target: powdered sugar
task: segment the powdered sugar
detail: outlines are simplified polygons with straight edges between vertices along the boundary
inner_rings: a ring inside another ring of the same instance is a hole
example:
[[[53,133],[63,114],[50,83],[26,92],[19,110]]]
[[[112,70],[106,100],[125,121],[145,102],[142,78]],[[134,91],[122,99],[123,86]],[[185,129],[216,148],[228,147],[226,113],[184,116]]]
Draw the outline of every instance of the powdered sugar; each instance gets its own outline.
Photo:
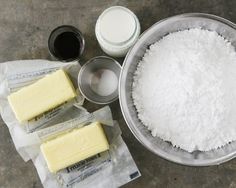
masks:
[[[153,136],[157,136],[166,141],[170,141],[174,146],[179,147],[190,152],[197,150],[206,151],[220,147],[236,139],[236,53],[234,48],[231,44],[215,32],[199,29],[191,29],[169,34],[159,41],[152,45],[146,52],[143,58],[139,63],[136,71],[134,77],[132,96],[138,113],[138,117],[149,130],[151,130]]]

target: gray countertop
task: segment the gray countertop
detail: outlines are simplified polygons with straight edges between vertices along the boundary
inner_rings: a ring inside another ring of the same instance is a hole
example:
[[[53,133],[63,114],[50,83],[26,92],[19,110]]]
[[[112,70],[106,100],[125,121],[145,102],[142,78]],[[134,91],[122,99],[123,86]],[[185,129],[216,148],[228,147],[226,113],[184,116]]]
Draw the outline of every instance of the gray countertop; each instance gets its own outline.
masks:
[[[81,62],[82,63],[95,56],[104,54],[101,50],[95,38],[94,29],[96,20],[101,12],[106,8],[115,5],[120,5],[125,6],[132,10],[138,17],[143,31],[161,19],[178,14],[189,12],[201,12],[214,14],[236,22],[236,1],[231,0],[153,0],[69,0],[6,0],[0,0],[0,62],[22,59],[52,59],[48,52],[47,45],[47,41],[50,31],[58,25],[67,24],[73,25],[79,28],[85,34],[86,47]],[[138,188],[171,187],[182,188],[217,187],[222,188],[227,187],[236,188],[236,160],[232,160],[224,164],[218,166],[204,167],[193,167],[183,166],[169,162],[153,154],[140,145],[129,130],[125,123],[121,113],[118,100],[110,105],[113,111],[114,118],[119,121],[123,133],[123,137],[129,148],[143,176],[122,187],[129,188],[134,187]],[[41,188],[42,186],[32,162],[24,163],[20,156],[17,154],[7,128],[0,118],[0,188]],[[96,105],[86,102],[85,106],[90,112],[101,107],[100,105]],[[124,59],[117,59],[121,64]]]

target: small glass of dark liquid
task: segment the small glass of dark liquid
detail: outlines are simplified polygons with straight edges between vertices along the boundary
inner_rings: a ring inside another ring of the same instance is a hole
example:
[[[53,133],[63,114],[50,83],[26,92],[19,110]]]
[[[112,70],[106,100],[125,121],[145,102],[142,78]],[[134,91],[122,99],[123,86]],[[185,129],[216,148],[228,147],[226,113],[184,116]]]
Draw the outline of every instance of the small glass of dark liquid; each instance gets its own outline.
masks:
[[[48,41],[48,45],[50,53],[57,59],[61,61],[65,61],[67,62],[79,59],[79,58],[83,52],[85,45],[85,43],[84,38],[81,32],[76,28],[72,26],[68,25],[64,25],[56,28],[52,31],[49,37]]]

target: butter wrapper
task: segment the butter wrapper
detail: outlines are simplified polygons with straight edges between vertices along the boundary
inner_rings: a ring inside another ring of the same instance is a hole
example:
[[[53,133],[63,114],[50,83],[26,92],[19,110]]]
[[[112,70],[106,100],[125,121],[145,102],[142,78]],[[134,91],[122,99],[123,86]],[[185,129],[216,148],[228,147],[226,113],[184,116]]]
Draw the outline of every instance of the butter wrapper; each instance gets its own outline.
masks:
[[[82,127],[86,125],[87,124],[97,121],[104,125],[108,125],[104,127],[104,129],[108,130],[110,125],[114,130],[113,125],[112,114],[110,108],[107,106],[104,107],[92,113],[84,113],[83,116],[79,114],[80,115],[75,116],[74,118],[70,117],[71,119],[62,122],[54,125],[47,128],[42,129],[36,132],[42,143],[57,136],[61,134],[72,130],[73,129]],[[76,103],[75,105],[78,109],[85,110],[83,107],[79,107]],[[113,138],[113,136],[109,131],[108,136],[108,137],[112,136]]]
[[[49,172],[47,165],[41,153],[36,157],[32,160],[37,170],[42,183],[45,188],[55,188],[59,187],[64,188],[84,188],[95,187],[95,186],[99,188],[108,187],[112,188],[119,187],[139,177],[140,177],[140,173],[128,149],[121,136],[121,131],[117,121],[112,122],[114,123],[108,125],[104,125],[103,128],[107,137],[109,144],[109,150],[98,154],[75,164],[59,171],[55,174]],[[104,107],[91,115],[87,114],[84,117],[80,118],[80,121],[75,119],[67,122],[62,126],[59,124],[52,127],[52,131],[50,128],[46,128],[47,131],[41,130],[37,132],[40,139],[42,143],[48,139],[53,139],[49,135],[55,136],[61,133],[61,127],[68,127],[68,129],[64,129],[63,132],[86,125],[89,122],[98,121],[94,115],[95,114],[107,114],[107,118],[105,120],[107,123],[110,116],[110,112],[108,107]],[[100,115],[96,116],[100,118]],[[72,123],[76,121],[78,123]]]
[[[51,73],[59,69],[63,68],[69,75],[72,81],[75,88],[78,88],[77,84],[77,78],[80,67],[79,62],[64,63],[52,61],[44,60],[20,60],[16,61],[12,61],[0,64],[0,110],[2,118],[8,127],[17,151],[26,162],[33,157],[28,154],[33,152],[34,148],[29,149],[32,152],[27,152],[28,148],[21,147],[26,143],[32,141],[32,138],[27,133],[33,132],[42,128],[55,124],[56,121],[60,121],[62,116],[65,116],[66,112],[72,108],[75,103],[80,106],[84,101],[84,97],[80,95],[78,89],[76,91],[78,94],[76,99],[72,100],[61,105],[23,124],[20,124],[17,120],[8,102],[7,97],[10,93],[14,92],[25,86],[29,85],[35,82],[46,75]]]

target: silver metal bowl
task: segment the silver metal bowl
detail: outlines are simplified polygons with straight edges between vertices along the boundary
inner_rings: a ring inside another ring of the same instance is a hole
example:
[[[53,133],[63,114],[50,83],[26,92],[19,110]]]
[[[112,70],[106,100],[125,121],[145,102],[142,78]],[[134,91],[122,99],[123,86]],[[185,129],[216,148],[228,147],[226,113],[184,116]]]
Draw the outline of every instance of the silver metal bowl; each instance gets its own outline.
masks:
[[[204,166],[220,164],[235,157],[236,153],[236,142],[233,142],[221,148],[207,152],[195,151],[191,153],[175,147],[173,147],[171,143],[163,141],[163,140],[157,137],[153,137],[150,132],[140,121],[137,116],[137,113],[132,101],[131,93],[133,78],[133,74],[136,69],[138,63],[144,55],[145,51],[150,45],[159,40],[164,36],[170,33],[191,28],[200,28],[215,31],[231,42],[236,48],[236,25],[233,23],[227,20],[217,16],[207,14],[195,13],[189,13],[168,18],[158,22],[155,24],[142,34],[140,38],[126,56],[121,72],[119,86],[119,96],[122,112],[127,124],[134,135],[139,141],[142,144],[148,149],[154,153],[168,160],[185,165],[196,166]]]

